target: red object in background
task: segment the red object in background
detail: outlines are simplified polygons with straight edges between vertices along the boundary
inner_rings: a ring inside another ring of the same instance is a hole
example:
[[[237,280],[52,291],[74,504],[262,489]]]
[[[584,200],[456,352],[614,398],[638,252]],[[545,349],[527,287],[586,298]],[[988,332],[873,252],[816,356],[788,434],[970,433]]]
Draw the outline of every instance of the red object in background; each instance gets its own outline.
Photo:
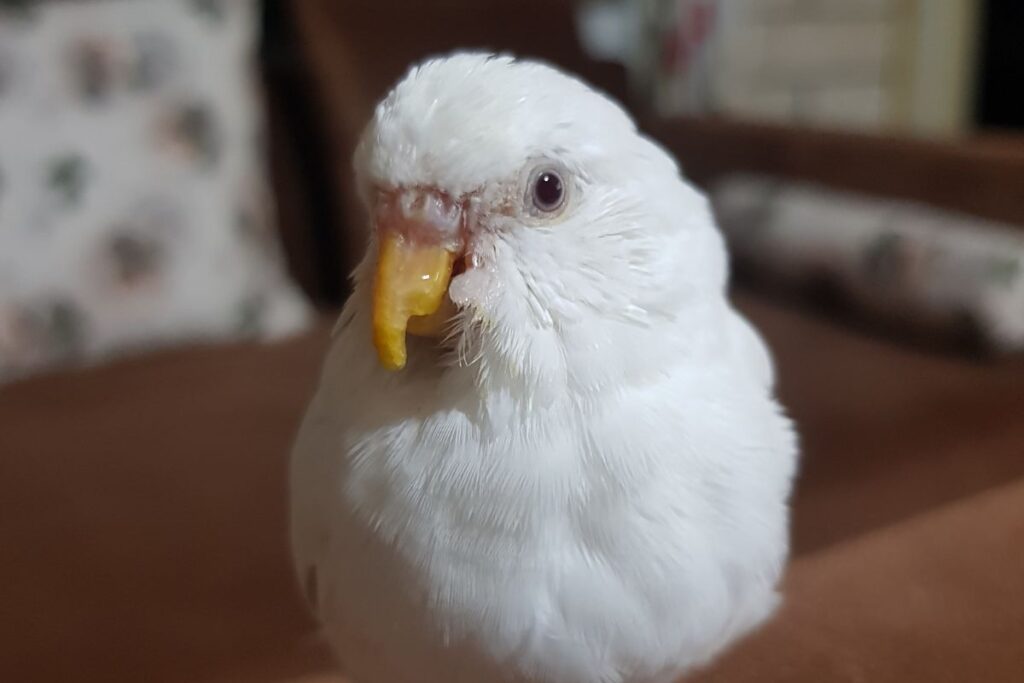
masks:
[[[693,57],[705,43],[710,36],[717,10],[717,0],[680,0],[677,21],[669,30],[664,40],[661,55],[661,68],[667,72],[685,72],[691,64]]]

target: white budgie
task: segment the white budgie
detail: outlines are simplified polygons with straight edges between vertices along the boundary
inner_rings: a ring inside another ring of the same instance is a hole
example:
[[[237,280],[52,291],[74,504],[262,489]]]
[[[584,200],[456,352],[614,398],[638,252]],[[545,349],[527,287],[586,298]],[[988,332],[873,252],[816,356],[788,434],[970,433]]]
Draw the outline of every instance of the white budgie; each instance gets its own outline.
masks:
[[[788,502],[796,461],[795,433],[774,398],[771,361],[758,335],[726,302],[726,252],[704,197],[683,180],[670,155],[641,135],[623,109],[577,80],[542,64],[478,54],[458,54],[414,67],[377,108],[355,158],[360,191],[373,218],[373,233],[292,456],[293,551],[298,572],[326,636],[355,683],[667,683],[713,656],[769,616],[777,602],[776,586],[788,552]]]

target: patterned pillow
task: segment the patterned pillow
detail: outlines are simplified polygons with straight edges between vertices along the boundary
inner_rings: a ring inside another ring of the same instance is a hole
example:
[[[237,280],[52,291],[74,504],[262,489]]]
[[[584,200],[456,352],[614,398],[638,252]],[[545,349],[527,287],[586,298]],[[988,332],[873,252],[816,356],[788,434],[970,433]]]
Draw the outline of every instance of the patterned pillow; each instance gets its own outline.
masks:
[[[287,278],[273,228],[263,165],[261,123],[251,67],[257,24],[256,8],[250,0],[105,0],[37,3],[7,0],[0,5],[0,381],[51,365],[96,359],[116,351],[197,339],[274,338],[300,329],[308,319],[308,306]]]
[[[737,174],[724,177],[711,191],[719,223],[730,242],[734,256],[751,272],[800,289],[827,286],[861,311],[929,337],[960,338],[966,329],[994,352],[1024,351],[1024,232],[1020,227],[947,212],[923,204],[879,199],[763,176]]]

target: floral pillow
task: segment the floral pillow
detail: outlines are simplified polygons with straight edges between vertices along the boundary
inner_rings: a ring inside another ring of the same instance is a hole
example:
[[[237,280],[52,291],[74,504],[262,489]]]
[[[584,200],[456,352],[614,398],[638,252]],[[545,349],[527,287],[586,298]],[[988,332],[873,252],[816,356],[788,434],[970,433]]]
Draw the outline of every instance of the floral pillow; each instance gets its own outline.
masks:
[[[88,2],[0,2],[0,381],[52,365],[91,360],[122,350],[196,339],[273,338],[299,330],[308,319],[308,307],[286,275],[274,229],[261,152],[263,135],[252,70],[258,10],[250,0],[96,0]]]
[[[900,323],[905,328],[932,336],[941,332],[957,338],[965,328],[978,334],[991,351],[1024,351],[1024,228],[946,212],[922,204],[870,198],[762,176],[733,175],[722,179],[712,191],[717,217],[736,257],[749,271],[798,287],[819,287],[824,283],[862,311]]]

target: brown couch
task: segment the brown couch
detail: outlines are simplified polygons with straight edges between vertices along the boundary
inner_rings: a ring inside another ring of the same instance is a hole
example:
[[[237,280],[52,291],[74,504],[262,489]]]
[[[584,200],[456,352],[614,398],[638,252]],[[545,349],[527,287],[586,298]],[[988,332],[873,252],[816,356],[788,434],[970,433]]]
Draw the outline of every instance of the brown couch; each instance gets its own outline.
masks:
[[[328,659],[304,613],[291,579],[286,549],[284,475],[286,453],[328,339],[328,317],[309,334],[284,344],[175,350],[26,382],[0,390],[0,537],[7,552],[0,568],[0,676],[10,681],[282,681],[328,668]],[[992,365],[924,353],[847,329],[745,293],[738,300],[776,349],[784,401],[801,427],[805,446],[804,468],[794,507],[795,558],[787,580],[787,602],[777,620],[725,658],[700,681],[1019,681],[1024,667],[1024,449],[1024,361]]]
[[[0,387],[0,631],[0,681],[195,682],[329,680],[330,659],[305,615],[290,575],[286,538],[285,457],[328,341],[329,311],[310,333],[282,344],[200,347],[167,351]],[[786,580],[787,602],[775,620],[694,680],[710,682],[1014,682],[1024,678],[1024,359],[981,360],[912,346],[743,288],[736,299],[768,338],[778,359],[781,396],[800,426],[804,448],[803,471],[794,503],[794,560]],[[911,144],[841,135],[797,136],[788,131],[713,122],[650,124],[701,181],[736,167],[823,178],[833,184],[934,200],[982,214],[1024,221],[1021,206],[972,182],[979,172],[1002,184],[1024,184],[1024,152],[990,155],[985,145]],[[431,36],[426,15],[393,21],[403,3],[378,1],[373,12],[362,4],[310,0],[292,5],[302,58],[309,77],[330,142],[324,168],[339,170],[333,186],[344,187],[351,138],[376,93],[407,58],[399,48],[374,71],[363,68],[375,53],[360,35],[382,22],[392,29],[390,44],[413,50],[436,49],[452,36],[403,42],[402,25]],[[322,271],[322,243],[301,218],[284,223],[293,264],[309,290],[329,301],[340,286]],[[308,217],[317,208],[288,169],[304,144],[286,136],[274,145],[293,215]],[[460,15],[459,35],[503,36],[508,2],[494,2],[480,15]],[[588,70],[573,47],[536,35],[522,48]],[[599,67],[588,74],[600,82],[620,82],[613,68]],[[339,192],[339,214],[353,220],[356,208]],[[348,261],[354,246],[339,238],[330,244]],[[275,117],[295,114],[275,103]],[[849,172],[835,171],[837,153]],[[896,159],[904,173],[889,172]]]

